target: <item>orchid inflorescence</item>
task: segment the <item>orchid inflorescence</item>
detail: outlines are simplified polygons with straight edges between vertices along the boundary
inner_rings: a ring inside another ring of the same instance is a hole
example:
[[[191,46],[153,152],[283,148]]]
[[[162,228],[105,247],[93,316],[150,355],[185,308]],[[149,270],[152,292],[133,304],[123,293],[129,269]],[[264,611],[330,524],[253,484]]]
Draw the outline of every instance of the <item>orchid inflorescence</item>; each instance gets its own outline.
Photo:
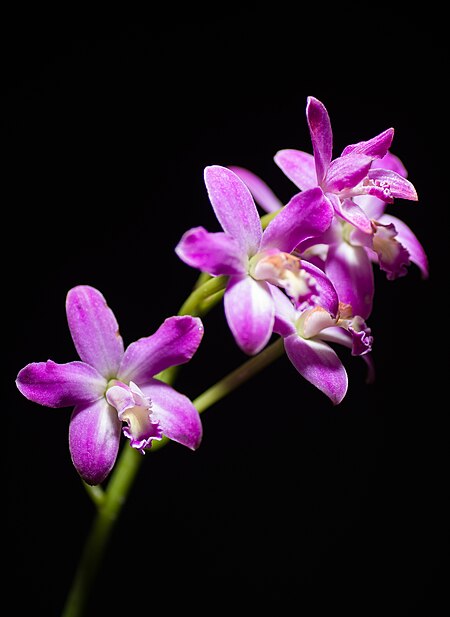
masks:
[[[144,454],[155,441],[172,440],[194,450],[201,444],[202,430],[198,405],[172,387],[170,371],[191,360],[200,345],[204,331],[203,316],[223,298],[226,321],[239,348],[251,358],[265,352],[274,335],[298,372],[337,405],[347,394],[348,374],[333,345],[341,345],[366,361],[369,380],[373,379],[372,332],[367,323],[372,311],[374,295],[374,265],[379,267],[390,281],[405,275],[411,263],[416,265],[425,279],[428,275],[427,255],[416,236],[402,220],[384,211],[396,198],[417,201],[417,195],[401,161],[390,150],[395,130],[391,128],[368,140],[347,146],[339,157],[333,158],[333,139],[329,116],[323,103],[309,96],[305,110],[314,154],[292,149],[279,150],[273,160],[297,189],[287,204],[283,204],[267,184],[253,172],[243,167],[212,165],[203,170],[208,197],[223,231],[211,232],[198,225],[185,232],[174,250],[183,263],[200,271],[199,281],[178,315],[167,318],[152,334],[125,347],[114,315],[99,290],[87,285],[78,285],[68,292],[66,306],[68,324],[79,359],[62,365],[51,361],[27,364],[19,373],[16,381],[19,391],[29,400],[48,407],[73,407],[69,431],[69,447],[74,467],[87,485],[94,486],[105,481],[116,463],[122,433],[128,438],[130,447]]]

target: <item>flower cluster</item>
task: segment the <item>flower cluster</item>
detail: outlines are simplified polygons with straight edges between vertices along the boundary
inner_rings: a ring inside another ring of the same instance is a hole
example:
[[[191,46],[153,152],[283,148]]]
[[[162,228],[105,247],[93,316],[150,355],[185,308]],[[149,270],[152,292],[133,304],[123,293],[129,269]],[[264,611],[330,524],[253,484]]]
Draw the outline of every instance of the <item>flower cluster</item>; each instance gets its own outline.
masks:
[[[405,275],[411,262],[418,266],[424,278],[428,276],[427,257],[419,241],[405,223],[384,211],[396,198],[417,201],[417,195],[400,160],[389,151],[395,133],[391,128],[369,140],[347,146],[338,158],[332,158],[333,140],[330,120],[324,104],[309,96],[306,111],[314,154],[292,149],[279,151],[274,158],[277,165],[299,190],[284,205],[262,179],[246,168],[214,165],[205,168],[204,179],[209,198],[222,231],[210,232],[199,225],[185,232],[174,250],[183,262],[201,271],[204,280],[223,276],[226,282],[223,296],[225,316],[236,343],[243,352],[251,357],[265,349],[274,334],[282,338],[287,356],[300,374],[336,404],[342,401],[349,385],[346,369],[332,345],[342,345],[366,361],[372,376],[372,332],[366,323],[372,311],[374,292],[374,263],[385,272],[389,281]],[[80,360],[60,365],[50,360],[27,365],[19,373],[16,383],[19,390],[27,399],[48,407],[73,407],[69,431],[69,446],[75,468],[85,482],[94,486],[105,480],[117,459],[121,432],[129,439],[130,446],[142,453],[163,436],[196,450],[203,434],[198,411],[191,401],[160,378],[161,371],[188,362],[196,352],[204,331],[200,317],[183,314],[168,318],[153,334],[124,347],[115,317],[99,290],[83,284],[68,291],[66,307],[69,328]],[[269,214],[261,217],[257,206]]]
[[[398,198],[417,201],[416,189],[406,178],[406,171],[400,160],[389,151],[395,131],[391,128],[369,140],[347,146],[339,157],[332,159],[333,141],[330,119],[325,106],[314,97],[308,97],[306,112],[314,154],[292,149],[279,151],[274,158],[277,165],[299,190],[285,206],[262,179],[249,170],[238,167],[211,166],[205,169],[205,182],[211,203],[224,232],[210,233],[201,227],[193,228],[184,234],[175,251],[185,263],[211,275],[229,276],[224,298],[226,319],[237,344],[247,354],[257,353],[265,346],[274,332],[283,336],[287,355],[301,375],[322,391],[336,404],[341,402],[347,391],[347,374],[338,356],[328,343],[337,343],[350,348],[353,355],[363,356],[369,366],[369,377],[374,374],[370,354],[373,338],[366,322],[372,311],[374,292],[373,265],[378,264],[390,280],[405,275],[411,262],[419,267],[424,277],[428,276],[427,256],[417,238],[403,221],[385,212],[386,206]],[[256,204],[273,216],[263,232]]]

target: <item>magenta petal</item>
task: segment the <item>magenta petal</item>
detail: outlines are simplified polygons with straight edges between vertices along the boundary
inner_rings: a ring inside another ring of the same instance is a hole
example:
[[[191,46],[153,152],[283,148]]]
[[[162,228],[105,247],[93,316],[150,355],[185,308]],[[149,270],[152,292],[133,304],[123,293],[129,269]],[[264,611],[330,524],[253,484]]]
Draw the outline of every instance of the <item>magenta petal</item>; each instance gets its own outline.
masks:
[[[209,233],[202,227],[197,227],[191,229],[184,234],[175,249],[176,254],[187,264],[204,272],[214,275],[229,275],[242,274],[246,271],[247,254],[243,252],[236,240],[231,236],[223,232],[213,233]]]
[[[303,259],[301,261],[303,269],[314,278],[314,285],[316,289],[317,295],[312,298],[313,302],[324,309],[335,318],[337,316],[339,308],[339,298],[336,289],[329,278],[320,268],[309,262]]]
[[[371,221],[363,209],[356,203],[352,200],[347,198],[342,201],[334,196],[333,197],[332,202],[336,212],[341,218],[350,223],[355,227],[366,234],[371,234],[373,230],[372,229]]]
[[[318,183],[317,178],[314,157],[310,154],[302,151],[291,149],[285,149],[277,152],[273,160],[283,172],[296,186],[302,190],[307,190],[316,187]]]
[[[374,160],[371,168],[378,168],[387,169],[395,172],[406,179],[407,175],[407,171],[400,159],[396,156],[389,152],[385,156],[380,159]]]
[[[276,196],[270,187],[258,176],[247,169],[236,166],[227,166],[242,179],[249,189],[256,203],[266,212],[274,212],[283,207],[283,203]]]
[[[320,235],[329,227],[333,218],[333,208],[321,189],[317,187],[300,193],[294,196],[285,207],[269,224],[263,234],[261,245],[262,250],[273,248],[289,253],[299,244],[306,239]]]
[[[28,399],[41,405],[55,408],[73,406],[80,403],[91,402],[96,400],[104,394],[107,382],[94,368],[82,362],[77,361],[64,364],[58,364],[48,359],[48,362],[33,363],[26,366],[19,372],[16,382],[19,391]]]
[[[374,168],[368,171],[368,178],[374,182],[374,192],[369,191],[369,194],[374,194],[382,199],[383,199],[383,193],[388,192],[390,198],[401,198],[414,201],[418,200],[417,193],[412,183],[405,178],[394,171],[378,168]],[[390,201],[391,199],[386,198],[385,201]]]
[[[318,184],[322,184],[328,170],[332,157],[333,139],[331,125],[328,113],[324,105],[317,99],[310,96],[307,100],[306,114],[313,147]]]
[[[428,259],[423,247],[411,229],[401,220],[396,217],[385,214],[379,219],[379,223],[386,225],[393,224],[397,233],[396,239],[405,247],[409,254],[409,260],[420,268],[423,278],[428,278],[429,272]]]
[[[366,320],[372,310],[374,291],[374,279],[372,263],[364,248],[359,246],[353,246],[345,242],[330,246],[328,252],[325,271],[336,289],[340,302],[351,305],[353,315],[359,315]]]
[[[372,163],[372,159],[365,155],[361,154],[351,154],[344,157],[341,157],[331,162],[326,178],[326,187],[324,187],[325,192],[332,192],[336,193],[345,189],[352,188],[361,182],[367,176]]]
[[[351,334],[341,327],[331,327],[322,331],[321,338],[326,341],[342,345],[351,349],[353,348],[353,342]],[[375,381],[375,368],[371,351],[360,356],[366,364],[367,370],[366,383],[370,384]]]
[[[77,406],[72,413],[69,430],[69,446],[73,463],[82,479],[90,485],[95,485],[104,481],[110,472],[116,460],[121,436],[121,423],[118,417],[116,410],[109,406],[106,400],[102,398],[96,402]]]
[[[368,218],[377,220],[382,215],[385,210],[387,205],[386,202],[373,195],[364,194],[353,197],[353,202],[357,204],[363,211]]]
[[[328,345],[321,341],[310,339],[307,340],[303,339],[296,334],[292,334],[284,340],[285,349],[290,360],[297,370],[304,378],[329,397],[333,404],[339,404],[343,399],[347,391],[348,383],[347,373],[341,361],[335,351]]]
[[[205,168],[204,175],[205,182],[210,200],[217,218],[225,231],[235,238],[242,250],[252,255],[258,251],[262,233],[262,228],[259,215],[254,201],[249,189],[239,176],[229,169],[215,165]]]
[[[394,128],[390,128],[371,139],[366,141],[362,141],[356,144],[348,145],[341,154],[342,157],[351,153],[356,154],[363,154],[378,159],[383,158],[391,145],[394,135]]]
[[[283,292],[277,287],[271,285],[270,290],[274,301],[275,311],[274,331],[284,337],[286,337],[296,332],[295,323],[297,316],[297,312],[292,302],[284,292]]]
[[[73,341],[81,360],[96,368],[98,372],[107,379],[115,377],[123,354],[123,342],[119,332],[118,325],[112,310],[108,307],[102,293],[90,286],[80,285],[70,290],[67,295],[66,304],[67,318]]]
[[[170,439],[179,443],[193,450],[199,447],[202,437],[202,426],[199,414],[189,398],[175,390],[170,386],[153,378],[153,380],[141,387],[142,392],[151,399],[152,407],[152,415],[158,422],[163,434]]]
[[[122,382],[134,381],[140,386],[155,375],[169,367],[186,363],[190,360],[196,351],[202,339],[204,331],[203,325],[200,319],[189,316],[175,316],[166,319],[155,333],[130,344],[124,354],[117,376]]]
[[[234,277],[230,280],[224,295],[224,306],[226,318],[231,331],[239,347],[247,354],[253,355],[259,352],[268,342],[272,333],[274,321],[274,303],[270,291],[269,284],[263,281],[257,281],[248,276],[240,278]]]

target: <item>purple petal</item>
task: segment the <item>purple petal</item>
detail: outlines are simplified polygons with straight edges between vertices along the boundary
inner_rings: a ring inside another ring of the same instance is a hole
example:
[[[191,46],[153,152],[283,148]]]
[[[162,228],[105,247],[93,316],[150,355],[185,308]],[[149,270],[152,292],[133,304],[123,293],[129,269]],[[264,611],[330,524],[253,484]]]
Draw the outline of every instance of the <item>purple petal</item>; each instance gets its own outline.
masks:
[[[96,369],[87,364],[77,361],[64,364],[58,364],[48,359],[48,362],[33,363],[26,366],[19,372],[16,382],[19,391],[28,399],[41,405],[55,408],[73,406],[81,403],[92,402],[103,396],[108,381],[99,374]]]
[[[68,323],[77,352],[82,360],[96,368],[98,372],[107,379],[115,377],[123,354],[123,342],[119,332],[118,325],[112,310],[108,307],[102,293],[90,286],[81,285],[70,290],[67,295],[66,308]]]
[[[202,227],[197,227],[191,229],[184,234],[175,249],[176,253],[180,259],[189,265],[202,271],[214,275],[232,275],[245,273],[245,267],[247,259],[247,254],[243,252],[238,243],[233,237],[223,232],[213,233],[209,233]]]
[[[262,228],[259,215],[251,193],[244,182],[231,170],[221,166],[216,165],[205,168],[204,175],[205,182],[210,200],[217,218],[225,232],[235,238],[242,250],[249,254],[255,254],[258,250],[262,235]]]
[[[275,162],[283,172],[296,186],[302,190],[307,190],[318,185],[315,165],[314,156],[308,153],[302,151],[291,149],[285,149],[277,152],[274,158]]]
[[[320,268],[309,262],[303,259],[301,260],[302,268],[308,272],[314,279],[317,295],[312,298],[314,304],[318,304],[335,318],[337,316],[339,308],[339,298],[336,289],[329,278]]]
[[[118,372],[118,379],[124,382],[132,380],[141,386],[155,375],[169,367],[186,363],[190,360],[196,351],[203,337],[204,331],[201,319],[189,316],[175,316],[166,319],[155,333],[130,344],[126,350]]]
[[[274,321],[274,303],[270,291],[269,284],[263,281],[257,281],[248,276],[240,278],[234,277],[229,280],[224,296],[224,306],[226,318],[229,326],[238,346],[247,354],[253,355],[259,352],[268,342],[272,333]]]
[[[400,159],[396,156],[389,152],[385,156],[380,159],[373,161],[372,168],[378,168],[387,169],[395,172],[406,179],[407,175],[407,171]]]
[[[154,379],[141,388],[145,395],[149,397],[152,403],[152,414],[158,422],[163,434],[170,439],[179,443],[193,450],[199,447],[202,437],[202,426],[199,414],[189,398],[175,390],[170,386]]]
[[[262,235],[261,250],[273,248],[289,253],[299,244],[308,238],[319,236],[329,227],[333,218],[333,208],[321,189],[317,187],[300,193],[294,196],[285,207],[269,224]]]
[[[346,242],[330,246],[328,252],[325,271],[336,289],[340,302],[351,305],[353,315],[359,315],[367,320],[372,310],[374,291],[374,279],[372,263],[363,247],[353,246]]]
[[[386,202],[373,195],[366,194],[364,195],[360,195],[353,197],[353,201],[360,207],[368,218],[377,220],[382,215],[386,208]]]
[[[334,404],[339,404],[343,399],[347,391],[348,383],[347,373],[339,357],[331,347],[322,341],[309,339],[307,340],[303,339],[296,334],[292,334],[284,340],[286,352],[290,360],[299,373],[308,381],[329,397]]]
[[[401,198],[414,201],[418,200],[417,193],[412,183],[405,178],[394,171],[384,169],[374,168],[368,171],[368,177],[373,183],[367,192],[374,195],[389,203],[394,198]]]
[[[321,338],[328,342],[340,344],[351,349],[353,348],[353,342],[351,334],[347,331],[340,327],[329,327],[321,333]],[[367,370],[366,383],[370,384],[375,381],[375,368],[371,352],[358,356],[363,359],[367,366]]]
[[[318,184],[321,185],[327,173],[332,157],[333,139],[331,125],[328,113],[324,105],[317,99],[310,96],[307,100],[306,114],[313,147]]]
[[[283,292],[277,287],[271,285],[270,290],[274,301],[275,313],[275,318],[273,331],[284,337],[286,337],[296,332],[295,325],[295,321],[297,317],[297,312],[292,302],[284,292]]]
[[[374,232],[372,247],[369,247],[369,256],[372,256],[371,249],[375,251],[378,257],[378,262],[381,269],[386,272],[388,280],[394,280],[407,274],[410,263],[409,253],[405,247],[398,241],[397,232],[393,223],[383,224],[376,222],[374,225],[376,231]]]
[[[363,209],[356,203],[352,200],[347,198],[348,199],[341,200],[335,196],[333,196],[332,202],[336,212],[341,218],[350,223],[355,227],[366,234],[371,234],[373,230],[372,229],[371,221]]]
[[[362,141],[356,144],[348,145],[340,155],[343,156],[350,154],[363,154],[378,159],[383,158],[391,145],[394,135],[394,128],[389,128],[373,138],[367,141]]]
[[[270,187],[260,178],[255,174],[247,169],[236,166],[227,166],[242,179],[249,189],[256,203],[266,212],[274,212],[283,207],[283,203],[276,196]]]
[[[104,481],[110,472],[116,460],[121,436],[121,424],[115,409],[108,405],[107,400],[103,398],[95,402],[81,405],[75,408],[71,418],[69,430],[69,446],[73,463],[79,474],[85,482],[91,485],[95,485]]]
[[[365,155],[359,154],[351,154],[337,159],[335,159],[330,165],[326,179],[326,185],[324,188],[325,192],[332,192],[336,193],[346,189],[352,188],[359,184],[367,176],[371,166],[372,160]]]
[[[393,224],[397,232],[396,239],[405,247],[409,254],[410,261],[417,265],[421,271],[423,278],[428,278],[429,274],[428,259],[423,247],[413,232],[402,220],[390,215],[385,214],[380,218],[379,222],[384,225]]]

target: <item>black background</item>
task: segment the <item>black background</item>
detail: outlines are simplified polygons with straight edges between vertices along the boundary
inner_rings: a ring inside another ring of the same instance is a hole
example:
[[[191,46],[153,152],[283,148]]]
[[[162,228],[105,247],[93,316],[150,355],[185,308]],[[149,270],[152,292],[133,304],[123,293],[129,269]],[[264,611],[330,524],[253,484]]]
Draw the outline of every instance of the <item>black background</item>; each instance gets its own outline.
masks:
[[[396,130],[392,151],[402,159],[419,194],[419,204],[399,201],[388,210],[409,224],[428,251],[431,277],[425,282],[414,265],[405,278],[390,283],[377,270],[375,304],[370,323],[375,339],[376,384],[366,386],[364,363],[342,352],[350,382],[348,396],[337,408],[299,376],[285,357],[202,415],[205,438],[195,454],[175,443],[147,457],[113,535],[87,614],[142,613],[181,607],[213,615],[222,609],[322,615],[333,609],[345,614],[394,616],[435,614],[439,606],[448,608],[448,416],[446,395],[447,306],[442,294],[448,287],[445,258],[448,245],[448,196],[441,147],[447,125],[443,87],[445,45],[437,36],[412,29],[400,40],[395,34],[372,45],[365,39],[318,42],[282,27],[175,23],[151,25],[137,21],[77,25],[69,21],[54,27],[42,19],[39,23],[5,22],[2,43],[2,191],[4,347],[6,400],[3,425],[6,487],[2,498],[9,517],[4,529],[7,596],[22,610],[59,615],[94,510],[70,461],[67,438],[70,409],[50,410],[23,399],[13,384],[18,371],[30,361],[77,359],[65,319],[65,295],[72,286],[87,283],[100,289],[116,314],[125,344],[152,333],[165,318],[176,313],[198,275],[179,260],[173,250],[184,231],[196,225],[219,231],[202,182],[206,164],[243,165],[263,177],[284,202],[296,191],[272,160],[276,150],[289,147],[312,151],[305,116],[306,97],[313,94],[326,105],[332,121],[335,156],[348,144],[369,138],[391,126]],[[181,372],[176,388],[193,398],[247,358],[236,349],[219,306],[205,318],[206,333],[197,355]]]

